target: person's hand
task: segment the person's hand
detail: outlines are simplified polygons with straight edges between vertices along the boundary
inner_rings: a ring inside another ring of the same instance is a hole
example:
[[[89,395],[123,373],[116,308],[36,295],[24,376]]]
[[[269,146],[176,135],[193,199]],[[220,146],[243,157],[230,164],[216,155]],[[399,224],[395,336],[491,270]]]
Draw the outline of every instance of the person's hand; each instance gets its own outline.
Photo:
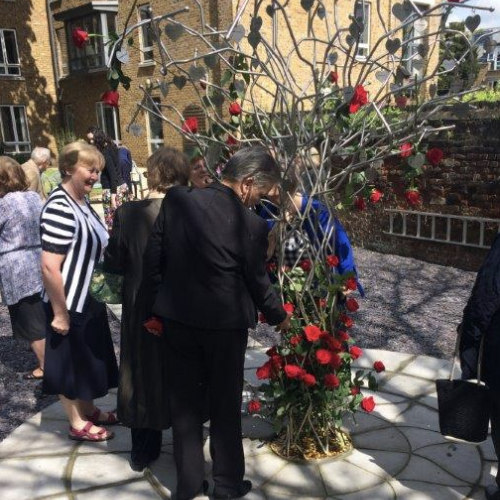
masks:
[[[51,326],[55,332],[61,335],[67,335],[69,330],[70,324],[69,314],[66,312],[65,314],[61,314],[55,315],[53,321],[51,322]]]
[[[116,210],[117,208],[116,194],[111,194],[110,204],[112,209]]]
[[[291,323],[292,313],[287,312],[287,315],[285,319],[276,327],[276,331],[285,331],[291,328]]]

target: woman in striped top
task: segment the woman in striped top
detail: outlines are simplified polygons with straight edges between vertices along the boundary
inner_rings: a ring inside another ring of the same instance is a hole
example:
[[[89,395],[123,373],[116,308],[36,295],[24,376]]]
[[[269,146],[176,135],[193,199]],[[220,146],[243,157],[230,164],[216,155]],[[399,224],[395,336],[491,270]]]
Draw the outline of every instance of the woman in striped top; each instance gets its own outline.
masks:
[[[96,148],[83,142],[74,142],[63,148],[59,160],[59,169],[63,179],[61,185],[53,191],[43,209],[41,217],[42,273],[45,288],[44,299],[47,304],[47,334],[43,391],[48,394],[58,394],[70,422],[69,438],[77,440],[102,441],[112,438],[114,434],[101,425],[118,423],[113,412],[102,412],[94,406],[93,399],[107,395],[109,388],[117,386],[118,370],[108,323],[105,305],[91,298],[88,291],[94,268],[101,256],[108,240],[108,235],[105,227],[86,199],[104,164],[104,159]]]

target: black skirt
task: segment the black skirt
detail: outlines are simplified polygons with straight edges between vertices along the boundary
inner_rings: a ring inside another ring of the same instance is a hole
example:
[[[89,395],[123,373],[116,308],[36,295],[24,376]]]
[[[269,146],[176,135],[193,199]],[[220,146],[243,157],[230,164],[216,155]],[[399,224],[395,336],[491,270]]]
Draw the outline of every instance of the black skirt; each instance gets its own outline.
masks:
[[[23,339],[31,342],[44,339],[45,337],[46,321],[44,305],[39,294],[35,294],[31,296],[23,298],[15,304],[8,306],[9,313],[13,332],[13,337],[17,339]]]
[[[110,388],[118,387],[118,368],[107,317],[105,304],[89,298],[82,314],[70,312],[70,328],[68,334],[63,336],[54,332],[50,325],[53,319],[53,313],[50,304],[46,305],[47,317],[45,363],[43,385],[43,392],[47,394],[61,394],[67,398],[72,400],[76,399],[89,400],[105,396]]]

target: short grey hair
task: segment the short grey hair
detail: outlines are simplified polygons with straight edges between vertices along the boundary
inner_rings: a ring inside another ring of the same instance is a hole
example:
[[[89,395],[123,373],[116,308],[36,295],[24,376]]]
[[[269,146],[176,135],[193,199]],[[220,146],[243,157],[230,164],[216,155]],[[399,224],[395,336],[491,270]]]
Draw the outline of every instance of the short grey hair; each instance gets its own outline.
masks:
[[[49,149],[44,147],[36,147],[32,150],[31,155],[31,159],[38,165],[44,162],[52,160],[51,159],[51,153]]]
[[[262,146],[254,146],[241,149],[234,154],[223,169],[222,174],[222,179],[232,181],[241,181],[249,177],[253,177],[257,185],[264,186],[274,185],[281,182],[281,171],[279,165],[267,149]]]

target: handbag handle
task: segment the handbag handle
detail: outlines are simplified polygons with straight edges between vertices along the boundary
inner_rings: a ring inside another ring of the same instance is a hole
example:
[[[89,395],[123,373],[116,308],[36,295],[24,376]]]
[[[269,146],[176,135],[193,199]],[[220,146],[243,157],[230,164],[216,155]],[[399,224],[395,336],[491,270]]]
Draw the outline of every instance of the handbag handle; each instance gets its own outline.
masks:
[[[457,336],[454,355],[453,360],[451,371],[449,379],[450,381],[454,379],[454,374],[458,356],[459,358],[459,351],[460,341],[462,334],[462,324],[460,324],[457,330]],[[477,373],[477,385],[481,385],[482,364],[482,360],[483,356],[485,335],[483,334],[481,338],[480,346],[479,351]]]

